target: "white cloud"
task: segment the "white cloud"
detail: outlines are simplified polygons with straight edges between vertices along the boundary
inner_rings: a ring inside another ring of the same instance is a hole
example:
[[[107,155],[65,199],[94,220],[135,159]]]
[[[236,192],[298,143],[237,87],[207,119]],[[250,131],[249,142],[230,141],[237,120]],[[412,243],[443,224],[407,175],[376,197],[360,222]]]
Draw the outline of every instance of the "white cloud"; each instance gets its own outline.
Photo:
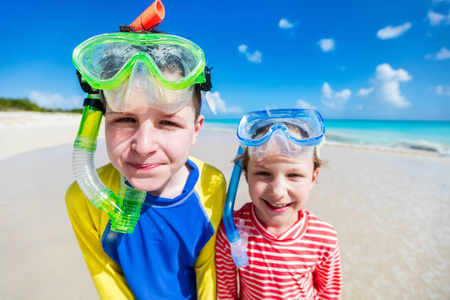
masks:
[[[215,91],[217,92],[211,92],[211,96],[214,101],[216,106],[217,112],[226,114],[229,113],[242,113],[243,111],[239,106],[235,105],[227,106],[226,102],[221,98],[219,92]]]
[[[240,52],[245,54],[248,60],[255,63],[261,63],[262,61],[262,53],[258,51],[256,51],[253,53],[248,52],[248,46],[244,44],[243,44],[238,47]]]
[[[377,37],[380,39],[387,39],[396,38],[403,34],[410,29],[412,25],[410,25],[412,24],[407,22],[402,25],[394,27],[390,26],[384,27],[386,28],[380,29],[377,33]]]
[[[442,60],[449,59],[450,57],[450,50],[445,47],[442,47],[440,51],[434,54],[427,54],[425,57],[428,59]]]
[[[374,91],[374,87],[370,87],[372,88],[366,88],[368,89],[361,88],[358,92],[357,94],[362,97],[366,97],[372,93]]]
[[[441,85],[437,85],[435,89],[435,91],[437,95],[450,96],[450,86],[445,86],[445,87]]]
[[[321,48],[322,51],[325,52],[331,51],[335,49],[335,44],[334,40],[330,38],[331,39],[321,39],[318,43],[318,44]]]
[[[448,48],[442,47],[440,51],[436,54],[436,59],[438,60],[449,59],[450,57],[450,50],[446,49]]]
[[[297,100],[296,106],[295,106],[296,108],[305,109],[317,109],[313,105],[304,100]]]
[[[427,15],[431,26],[437,26],[441,24],[442,23],[450,24],[450,12],[449,10],[449,15],[446,15],[434,12],[431,10],[429,10]]]
[[[295,26],[294,24],[289,22],[288,20],[283,18],[279,22],[279,27],[283,29],[289,29],[294,27]]]
[[[346,103],[350,97],[352,93],[350,89],[345,89],[339,92],[335,92],[326,81],[322,86],[322,103],[330,108],[335,109],[343,109]]]
[[[76,96],[64,97],[58,93],[50,94],[42,92],[36,91],[31,91],[29,94],[30,101],[35,103],[40,106],[46,108],[57,108],[64,109],[68,110],[78,108],[83,108],[83,102],[84,98],[80,96]]]
[[[375,81],[376,87],[383,100],[396,107],[401,108],[408,107],[412,104],[401,94],[400,87],[400,82],[407,82],[411,80],[412,76],[408,72],[403,69],[394,70],[389,64],[385,63],[377,66],[376,69],[376,76]]]

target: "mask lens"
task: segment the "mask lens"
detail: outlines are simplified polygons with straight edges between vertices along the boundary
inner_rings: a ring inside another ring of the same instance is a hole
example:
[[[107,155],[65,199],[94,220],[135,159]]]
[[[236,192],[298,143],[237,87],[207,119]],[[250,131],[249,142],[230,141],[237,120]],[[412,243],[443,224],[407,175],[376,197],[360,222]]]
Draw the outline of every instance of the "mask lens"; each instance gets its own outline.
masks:
[[[98,70],[99,76],[102,79],[107,80],[111,79],[119,73],[120,71],[126,64],[138,51],[135,47],[125,44],[117,43],[112,44],[106,44],[100,45],[92,55],[92,66],[94,70]]]
[[[306,124],[300,124],[300,121],[296,124],[289,122],[289,120],[272,120],[273,122],[266,124],[268,122],[263,122],[256,124],[252,130],[253,132],[251,136],[252,140],[258,140],[262,138],[267,134],[272,134],[275,130],[279,129],[283,131],[288,135],[298,140],[304,140],[310,137],[309,131]]]
[[[146,65],[153,65],[153,69],[167,81],[177,81],[191,74],[199,61],[190,50],[178,45],[168,45],[160,44],[143,46],[131,45],[124,43],[111,43],[107,44],[102,44],[92,50],[92,53],[85,53],[82,58],[88,71],[92,76],[100,78],[103,80],[112,80],[132,59],[145,61]]]
[[[147,67],[167,89],[173,90],[186,88],[196,83],[201,83],[205,82],[204,72],[205,64],[204,54],[198,46],[188,40],[174,36],[163,34],[118,33],[114,34],[107,34],[94,37],[80,44],[74,51],[73,59],[77,69],[93,88],[104,90],[110,90],[118,87],[129,75],[137,61],[142,61]]]
[[[158,68],[161,72],[163,77],[168,81],[177,81],[191,74],[191,73],[197,65],[198,61],[191,51],[190,51],[184,47],[177,45],[156,45],[154,46],[149,46],[145,52],[147,54],[151,57],[156,64]]]

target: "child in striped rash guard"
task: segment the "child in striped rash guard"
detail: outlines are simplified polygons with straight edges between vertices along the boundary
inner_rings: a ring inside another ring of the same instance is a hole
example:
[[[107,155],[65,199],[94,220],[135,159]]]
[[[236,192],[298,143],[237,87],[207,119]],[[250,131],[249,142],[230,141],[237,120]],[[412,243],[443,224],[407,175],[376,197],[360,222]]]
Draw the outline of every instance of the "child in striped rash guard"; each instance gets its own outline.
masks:
[[[239,268],[235,267],[223,223],[219,230],[216,245],[216,255],[218,299],[340,299],[342,280],[341,263],[336,230],[330,225],[304,208],[318,176],[323,161],[318,158],[318,146],[303,146],[295,143],[310,137],[306,126],[302,127],[301,122],[291,122],[286,118],[269,122],[265,118],[261,128],[253,128],[253,133],[249,134],[249,139],[256,140],[268,135],[267,141],[258,147],[246,146],[238,132],[245,150],[243,156],[239,158],[248,185],[249,195],[252,201],[246,204],[238,211],[234,213],[234,223],[244,225],[245,233],[240,235],[248,235],[248,243],[246,250],[249,260],[249,265]],[[298,154],[285,152],[285,148],[295,150]],[[278,129],[273,127],[281,122]]]

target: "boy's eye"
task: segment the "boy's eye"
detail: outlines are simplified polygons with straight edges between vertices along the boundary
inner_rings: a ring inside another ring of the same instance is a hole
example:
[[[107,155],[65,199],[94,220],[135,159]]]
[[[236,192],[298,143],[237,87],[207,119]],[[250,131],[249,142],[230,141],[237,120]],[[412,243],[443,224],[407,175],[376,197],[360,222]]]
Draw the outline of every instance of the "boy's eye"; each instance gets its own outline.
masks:
[[[122,117],[124,118],[119,118],[113,121],[116,123],[134,123],[137,121],[133,118],[129,117]]]
[[[168,120],[164,120],[160,122],[160,125],[165,126],[175,127],[179,127],[179,125],[178,124]]]
[[[269,172],[263,171],[259,171],[261,172],[256,172],[256,175],[259,176],[270,176]]]

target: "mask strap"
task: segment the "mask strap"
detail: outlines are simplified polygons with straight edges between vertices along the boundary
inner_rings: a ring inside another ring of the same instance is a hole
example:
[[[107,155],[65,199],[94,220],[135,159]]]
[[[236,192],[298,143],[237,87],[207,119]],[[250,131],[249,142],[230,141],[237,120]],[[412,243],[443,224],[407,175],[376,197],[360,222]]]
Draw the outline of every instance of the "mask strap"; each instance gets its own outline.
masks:
[[[319,145],[316,146],[316,150],[317,156],[320,160],[321,156],[320,151],[322,146],[324,145],[325,141],[325,137],[324,135]]]
[[[200,85],[202,91],[205,91],[205,97],[207,101],[209,107],[214,114],[215,115],[217,115],[217,111],[216,102],[210,91],[212,89],[211,74],[211,69],[209,69],[206,65],[204,71],[206,81]]]

